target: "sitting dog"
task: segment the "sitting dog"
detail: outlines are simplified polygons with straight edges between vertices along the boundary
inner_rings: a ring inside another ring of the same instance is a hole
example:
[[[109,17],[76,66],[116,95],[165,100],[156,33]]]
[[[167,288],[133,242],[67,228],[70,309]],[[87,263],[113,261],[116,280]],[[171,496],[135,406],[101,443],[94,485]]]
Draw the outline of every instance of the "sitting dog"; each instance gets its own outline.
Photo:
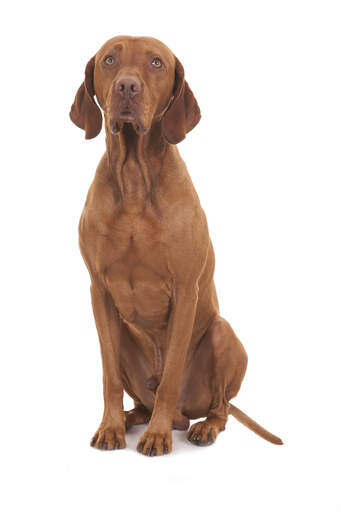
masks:
[[[185,165],[176,146],[200,121],[199,106],[185,78],[182,64],[164,44],[154,38],[121,36],[108,40],[86,66],[84,80],[77,92],[70,114],[71,120],[85,131],[86,140],[95,137],[101,132],[103,111],[106,136],[106,151],[100,162],[88,194],[79,225],[80,249],[90,275],[92,304],[100,343],[103,367],[104,409],[103,419],[91,442],[92,447],[111,450],[125,447],[125,431],[133,425],[149,423],[136,448],[145,455],[162,455],[170,452],[172,447],[172,428],[188,430],[190,419],[207,418],[192,425],[188,433],[188,440],[196,445],[203,446],[213,443],[224,428],[229,414],[271,443],[282,444],[281,440],[265,430],[229,402],[239,391],[247,366],[247,354],[228,322],[220,316],[214,281],[214,254],[205,216]],[[133,398],[135,407],[126,413],[123,409],[123,390]]]

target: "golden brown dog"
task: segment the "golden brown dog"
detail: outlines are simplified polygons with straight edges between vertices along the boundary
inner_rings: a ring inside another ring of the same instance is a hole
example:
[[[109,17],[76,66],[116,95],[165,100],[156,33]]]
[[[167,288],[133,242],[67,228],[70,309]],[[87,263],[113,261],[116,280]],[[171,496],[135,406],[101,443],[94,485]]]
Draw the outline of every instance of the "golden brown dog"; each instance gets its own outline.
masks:
[[[183,66],[166,46],[154,38],[121,36],[109,40],[87,64],[84,81],[77,92],[70,114],[72,121],[84,131],[87,139],[97,136],[101,130],[103,110],[106,135],[106,151],[99,165],[88,195],[79,225],[80,247],[91,278],[91,293],[94,314],[100,342],[103,368],[104,406],[103,419],[91,442],[96,448],[113,449],[125,447],[125,430],[133,425],[149,423],[138,444],[138,450],[145,455],[160,455],[170,452],[172,447],[171,428],[188,429],[190,419],[208,417],[189,428],[188,440],[200,446],[211,444],[225,427],[229,413],[258,434],[277,445],[282,443],[280,439],[266,431],[229,402],[239,391],[247,366],[246,352],[227,321],[220,317],[214,281],[214,254],[204,213],[186,168],[176,146],[200,120],[200,111],[196,100],[184,77]],[[135,408],[127,413],[123,409],[123,389],[134,399]]]

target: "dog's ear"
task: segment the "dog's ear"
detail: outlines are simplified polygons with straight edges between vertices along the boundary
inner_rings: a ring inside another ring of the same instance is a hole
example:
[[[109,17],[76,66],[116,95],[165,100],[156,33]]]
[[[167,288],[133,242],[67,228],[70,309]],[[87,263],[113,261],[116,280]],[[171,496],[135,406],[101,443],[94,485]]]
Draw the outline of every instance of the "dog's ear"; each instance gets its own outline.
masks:
[[[162,121],[162,133],[166,140],[171,144],[176,144],[182,141],[185,137],[187,133],[195,127],[201,118],[200,109],[194,96],[184,77],[184,70],[182,65],[176,57],[174,86],[173,91],[173,99],[168,109],[164,115]]]
[[[85,71],[85,76],[84,81],[78,90],[71,108],[70,115],[71,120],[81,129],[85,130],[85,138],[90,139],[95,137],[100,133],[102,126],[102,115],[100,109],[96,103],[94,98],[95,94],[93,80],[93,76],[95,64],[95,57],[92,57],[87,64]]]

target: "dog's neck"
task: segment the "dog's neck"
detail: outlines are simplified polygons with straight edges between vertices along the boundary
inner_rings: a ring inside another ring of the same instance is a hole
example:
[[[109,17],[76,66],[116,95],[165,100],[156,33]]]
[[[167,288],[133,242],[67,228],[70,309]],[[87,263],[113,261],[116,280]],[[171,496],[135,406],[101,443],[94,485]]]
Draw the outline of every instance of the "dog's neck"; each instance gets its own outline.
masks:
[[[139,211],[143,210],[147,203],[152,202],[158,176],[162,168],[163,159],[168,145],[161,135],[161,127],[159,122],[155,122],[152,126],[149,132],[145,135],[138,134],[130,123],[123,123],[118,134],[112,134],[106,125],[106,138],[107,152],[110,171],[112,177],[115,194],[122,203],[125,209],[131,211]]]

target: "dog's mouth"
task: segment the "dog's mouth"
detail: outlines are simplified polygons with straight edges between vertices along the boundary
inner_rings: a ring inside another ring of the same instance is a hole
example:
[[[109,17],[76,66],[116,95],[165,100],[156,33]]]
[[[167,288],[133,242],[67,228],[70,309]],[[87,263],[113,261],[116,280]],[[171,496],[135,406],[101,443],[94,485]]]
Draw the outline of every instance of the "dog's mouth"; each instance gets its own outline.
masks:
[[[119,118],[122,120],[127,121],[134,121],[136,117],[136,115],[129,109],[123,109],[125,110],[121,111]]]
[[[118,115],[112,117],[110,124],[110,130],[112,134],[118,134],[122,129],[124,124],[127,123],[133,124],[132,125],[138,135],[145,135],[148,131],[144,124],[134,110],[128,107],[124,107],[123,109],[119,111]]]
[[[138,112],[131,103],[132,102],[127,102],[122,105],[114,110],[111,117],[110,124],[110,129],[111,133],[115,135],[119,133],[122,129],[125,123],[130,123],[133,127],[138,135],[144,135],[148,131],[142,121]]]

